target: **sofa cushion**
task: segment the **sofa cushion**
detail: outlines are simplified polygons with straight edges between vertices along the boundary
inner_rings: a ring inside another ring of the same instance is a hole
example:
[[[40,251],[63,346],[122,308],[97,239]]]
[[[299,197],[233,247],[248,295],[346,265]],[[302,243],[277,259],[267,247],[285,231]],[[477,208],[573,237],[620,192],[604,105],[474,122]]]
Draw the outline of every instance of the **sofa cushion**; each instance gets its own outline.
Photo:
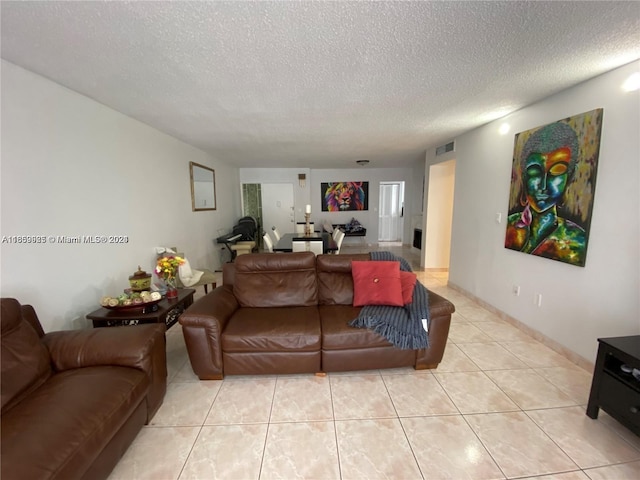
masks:
[[[403,306],[402,289],[400,277],[400,264],[396,261],[352,261],[352,273],[354,285],[354,297],[353,306],[378,305]]]
[[[318,294],[315,255],[311,252],[300,252],[287,254],[260,254],[244,255],[236,258],[233,291],[240,306],[253,308],[274,307],[306,306],[317,305]]]
[[[234,313],[222,334],[222,346],[224,352],[280,352],[303,351],[319,351],[321,335],[319,313],[317,307],[283,307],[261,308],[241,308]]]
[[[342,254],[338,255],[317,255],[317,262],[318,292],[318,303],[321,305],[353,305],[353,280],[351,272],[351,263],[353,260],[360,261],[367,261],[371,258],[369,254]]]
[[[337,305],[327,306],[319,306],[319,310],[322,329],[322,350],[362,349],[393,346],[386,339],[373,331],[365,328],[358,328],[349,326],[350,322],[357,317],[362,307]]]
[[[50,356],[47,349],[42,343],[38,334],[29,322],[23,320],[21,306],[17,300],[10,298],[3,298],[1,304],[1,341],[0,345],[1,359],[1,398],[2,414],[47,380],[52,373]]]
[[[1,453],[3,467],[11,465],[11,478],[79,478],[78,473],[87,471],[95,459],[132,414],[143,402],[149,385],[148,377],[140,370],[125,367],[110,366],[75,369],[56,374],[1,418],[2,438]],[[145,419],[143,415],[140,419],[141,427]]]

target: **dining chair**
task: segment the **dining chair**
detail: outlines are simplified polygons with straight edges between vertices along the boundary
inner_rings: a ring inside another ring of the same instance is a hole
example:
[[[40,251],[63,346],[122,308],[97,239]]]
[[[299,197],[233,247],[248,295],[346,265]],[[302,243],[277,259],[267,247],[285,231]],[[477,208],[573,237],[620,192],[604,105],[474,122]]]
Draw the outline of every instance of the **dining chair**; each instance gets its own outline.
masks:
[[[273,250],[273,244],[269,235],[265,232],[263,236],[264,249],[272,254]]]
[[[336,227],[337,228],[334,228],[332,235],[333,239],[336,240],[339,233],[343,231],[341,229]]]
[[[317,255],[323,254],[323,242],[321,238],[305,240],[292,240],[292,252],[299,252],[310,251]]]
[[[339,254],[342,243],[345,237],[345,232],[341,231],[343,230],[338,230],[338,234],[336,236],[335,240],[338,249],[335,252],[335,254]]]
[[[297,222],[296,225],[296,232],[294,233],[305,233],[305,227],[306,223],[304,222]],[[314,232],[314,223],[312,222],[310,222],[310,226],[311,232]]]
[[[275,242],[273,243],[277,243],[280,240],[281,236],[277,228],[278,227],[272,226],[272,233],[274,237]]]

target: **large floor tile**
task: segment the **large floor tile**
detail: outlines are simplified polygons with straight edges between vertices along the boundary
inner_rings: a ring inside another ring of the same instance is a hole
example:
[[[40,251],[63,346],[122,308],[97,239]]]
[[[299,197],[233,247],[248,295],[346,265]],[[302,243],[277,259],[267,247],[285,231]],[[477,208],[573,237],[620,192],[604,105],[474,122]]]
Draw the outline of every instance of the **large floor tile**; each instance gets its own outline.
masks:
[[[640,460],[640,452],[625,441],[610,428],[601,422],[587,417],[583,407],[568,407],[554,409],[530,411],[526,413],[583,469],[587,468]]]
[[[383,379],[399,417],[439,415],[458,413],[458,410],[449,398],[433,375],[390,375],[388,376],[383,374]]]
[[[640,478],[640,462],[632,462],[630,463],[600,467],[592,469],[589,469],[585,471],[589,479],[594,480],[609,480],[613,479],[618,480],[636,480]]]
[[[398,479],[409,480],[422,478],[420,471],[398,418],[368,420],[336,421],[335,425],[338,445],[341,473],[344,480],[357,479]]]
[[[145,427],[140,432],[110,475],[107,480],[156,480],[160,479],[167,480],[173,480],[177,479],[196,440],[200,427]]]
[[[457,312],[454,312],[451,316],[451,323],[452,325],[457,324],[469,324],[470,322]]]
[[[231,380],[226,378],[218,394],[209,414],[205,420],[205,424],[235,424],[258,423],[268,423],[270,415],[276,382],[276,378],[266,378],[244,379],[240,378]]]
[[[524,477],[519,480],[589,480],[589,478],[584,472],[580,470],[570,472],[562,473],[531,477]]]
[[[227,479],[257,479],[259,476],[268,425],[264,424],[245,425],[205,426],[201,430],[178,480]]]
[[[572,367],[576,366],[566,358],[538,342],[526,342],[500,342],[504,347],[532,368],[549,367]]]
[[[177,369],[174,374],[170,379],[170,383],[189,383],[200,382],[200,380],[196,374],[194,373],[191,365],[188,359],[187,359],[180,368]]]
[[[269,427],[260,479],[340,479],[340,473],[335,431],[333,422],[308,422],[306,423],[294,423],[272,424]]]
[[[513,477],[529,475],[538,475],[576,470],[576,464],[533,422],[522,412],[469,415],[465,417],[484,445],[507,477]]]
[[[305,376],[303,377],[281,377],[277,379],[274,398],[271,413],[270,422],[310,421],[327,420],[333,420],[333,410],[331,398],[330,380],[326,377]]]
[[[592,379],[592,374],[589,373],[577,366],[571,367],[542,367],[534,370],[541,375],[575,401],[581,405],[586,405],[589,397]]]
[[[373,370],[364,370],[350,371],[332,372],[328,372],[328,377],[334,377],[357,376],[381,376],[380,370],[375,369]]]
[[[464,343],[457,345],[471,360],[483,370],[515,369],[522,368],[526,368],[528,366],[498,343]]]
[[[150,423],[151,425],[168,426],[190,426],[188,425],[198,426],[202,425],[223,383],[215,380],[210,382],[186,383],[169,383],[163,403]]]
[[[446,346],[442,361],[440,363],[434,372],[455,372],[474,371],[478,371],[479,367],[453,343],[449,342]]]
[[[381,376],[363,375],[359,376],[330,376],[334,415],[336,420],[343,419],[389,418],[397,415]]]
[[[432,375],[433,371],[432,369],[426,369],[416,370],[414,367],[408,366],[407,367],[403,367],[384,369],[379,370],[380,375]]]
[[[455,373],[436,373],[435,376],[461,413],[481,413],[519,410],[517,405],[506,396],[483,372],[457,372]]]
[[[503,474],[462,416],[458,415],[446,416],[410,418],[402,418],[401,422],[425,479],[450,479],[454,480],[471,479],[475,480],[488,479],[500,479],[504,478]]]
[[[459,310],[462,306],[475,304],[471,299],[459,292],[449,287],[445,286],[437,286],[429,289],[453,303],[456,309],[456,313],[460,314]]]
[[[517,328],[503,321],[489,321],[487,322],[478,322],[480,323],[476,326],[495,341],[534,341],[530,336]]]
[[[577,403],[533,370],[529,369],[520,369],[518,370],[505,370],[487,371],[486,374],[522,409],[532,409],[567,406],[575,405]]]
[[[456,305],[456,311],[469,322],[479,322],[496,321],[500,321],[499,317],[493,313],[480,306],[476,302],[466,303],[467,304]]]
[[[443,279],[434,277],[430,275],[426,274],[421,278],[419,277],[418,279],[427,289],[432,290],[439,288],[446,287],[447,281]]]
[[[493,342],[494,340],[481,331],[477,326],[471,323],[451,323],[448,340],[456,344],[477,342],[482,343]]]
[[[178,371],[179,371],[186,365],[190,365],[187,352],[183,342],[170,341],[167,339],[166,351],[167,371],[167,378],[170,383],[173,379]],[[173,334],[172,338],[176,338],[177,336]]]

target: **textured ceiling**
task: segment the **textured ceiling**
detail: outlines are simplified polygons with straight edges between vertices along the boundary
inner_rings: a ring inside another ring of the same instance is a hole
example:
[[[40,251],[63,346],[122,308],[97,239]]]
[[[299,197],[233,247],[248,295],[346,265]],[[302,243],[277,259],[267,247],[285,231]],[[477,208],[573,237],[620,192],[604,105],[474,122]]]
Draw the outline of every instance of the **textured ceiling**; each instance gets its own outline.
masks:
[[[1,2],[1,57],[37,73],[238,166],[334,168],[355,167],[356,159],[369,158],[371,167],[405,166],[424,156],[424,150],[442,144],[460,134],[580,82],[640,58],[640,2],[98,2]]]

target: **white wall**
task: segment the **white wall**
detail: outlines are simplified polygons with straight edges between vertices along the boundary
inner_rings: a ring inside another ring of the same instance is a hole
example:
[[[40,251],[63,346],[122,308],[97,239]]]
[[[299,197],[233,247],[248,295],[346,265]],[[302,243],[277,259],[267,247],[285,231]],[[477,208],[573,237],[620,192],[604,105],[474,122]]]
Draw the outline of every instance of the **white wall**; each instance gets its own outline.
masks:
[[[448,269],[450,261],[451,231],[454,194],[455,170],[455,159],[430,166],[428,197],[428,210],[426,231],[425,236],[426,240],[425,244],[426,258],[425,267],[435,269]]]
[[[628,65],[593,79],[461,136],[456,139],[456,178],[451,260],[449,281],[590,361],[595,361],[598,337],[640,334],[640,199],[639,195],[640,155],[640,100],[638,91],[630,93],[622,91],[621,85],[632,73],[640,70],[640,61]],[[514,139],[513,134],[601,107],[604,111],[597,181],[586,264],[584,268],[505,249],[504,242]],[[503,137],[497,133],[498,126],[504,122],[511,124],[511,132]],[[521,294],[518,298],[511,294],[512,284],[521,285]],[[533,297],[540,292],[543,298],[541,307],[534,306]],[[496,223],[495,213],[502,213],[503,223]],[[435,161],[427,155],[427,166]]]
[[[239,172],[241,184],[288,183],[293,185],[295,212],[295,222],[301,222],[305,221],[304,214],[305,206],[310,203],[310,170],[306,168],[240,168]],[[306,187],[301,187],[299,183],[298,174],[306,174]]]
[[[215,269],[220,267],[219,247],[213,243],[218,228],[230,229],[240,216],[240,193],[237,169],[215,160],[205,153],[98,103],[8,62],[2,60],[1,236],[24,235],[65,236],[88,235],[124,235],[129,238],[126,244],[25,244],[1,243],[0,295],[34,305],[46,331],[88,326],[84,316],[96,308],[102,295],[119,293],[128,286],[128,277],[140,266],[150,273],[155,263],[154,246],[175,245],[185,252],[194,267]],[[189,178],[189,160],[211,167],[216,171],[217,211],[192,212]]]

